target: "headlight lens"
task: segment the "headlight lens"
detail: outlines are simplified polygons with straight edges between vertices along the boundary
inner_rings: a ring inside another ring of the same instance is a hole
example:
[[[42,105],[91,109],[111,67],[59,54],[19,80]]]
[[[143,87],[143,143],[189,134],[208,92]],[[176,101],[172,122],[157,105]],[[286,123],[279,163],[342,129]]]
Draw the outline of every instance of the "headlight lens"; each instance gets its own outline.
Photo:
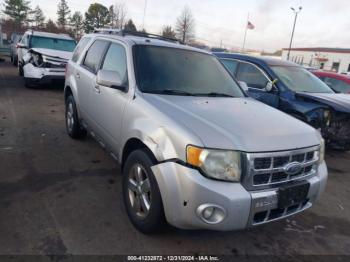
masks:
[[[325,120],[327,126],[331,125],[330,124],[331,118],[331,114],[329,110],[325,109],[323,112],[323,116]]]
[[[323,139],[322,138],[320,146],[319,159],[319,163],[322,163],[324,161],[325,153],[325,140]]]
[[[199,148],[194,146],[187,146],[187,163],[199,168],[208,176],[216,179],[235,182],[239,182],[241,177],[241,154],[235,151],[217,150]]]
[[[37,66],[41,66],[43,62],[42,56],[39,54],[32,54],[34,64]]]

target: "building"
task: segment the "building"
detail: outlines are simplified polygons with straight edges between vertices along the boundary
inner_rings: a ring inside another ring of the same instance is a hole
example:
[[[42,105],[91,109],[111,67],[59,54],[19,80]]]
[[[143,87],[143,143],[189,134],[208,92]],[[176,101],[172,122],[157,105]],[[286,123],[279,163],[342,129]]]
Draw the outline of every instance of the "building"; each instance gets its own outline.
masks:
[[[290,58],[289,60],[304,66],[312,67],[320,69],[327,71],[331,71],[339,73],[345,73],[350,72],[350,49],[342,48],[331,48],[318,47],[314,48],[292,48],[290,52]],[[287,60],[288,48],[284,48],[282,51],[282,59]]]

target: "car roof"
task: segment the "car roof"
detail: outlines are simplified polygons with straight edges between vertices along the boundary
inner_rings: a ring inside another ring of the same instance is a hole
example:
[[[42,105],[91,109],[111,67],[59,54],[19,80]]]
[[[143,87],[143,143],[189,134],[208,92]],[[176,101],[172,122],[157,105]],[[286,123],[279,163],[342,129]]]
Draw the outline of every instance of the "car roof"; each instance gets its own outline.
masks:
[[[143,45],[154,46],[167,47],[198,52],[212,55],[210,52],[200,49],[172,41],[169,41],[155,38],[151,37],[147,37],[131,35],[127,35],[123,36],[114,34],[92,33],[93,34],[88,34],[83,37],[94,37],[105,38],[113,40],[118,40],[131,45]]]
[[[55,38],[59,39],[70,40],[75,40],[67,34],[59,34],[47,32],[39,31],[28,30],[26,33],[31,35],[43,37]]]
[[[213,53],[220,58],[228,58],[241,60],[250,62],[254,63],[258,63],[262,64],[262,63],[269,66],[285,66],[294,67],[299,66],[297,67],[301,66],[297,64],[292,62],[280,59],[268,57],[247,55],[235,53]]]
[[[332,78],[340,79],[345,80],[345,81],[350,83],[350,76],[346,75],[333,72],[328,72],[317,70],[319,71],[315,71],[311,72],[318,76],[324,76]]]

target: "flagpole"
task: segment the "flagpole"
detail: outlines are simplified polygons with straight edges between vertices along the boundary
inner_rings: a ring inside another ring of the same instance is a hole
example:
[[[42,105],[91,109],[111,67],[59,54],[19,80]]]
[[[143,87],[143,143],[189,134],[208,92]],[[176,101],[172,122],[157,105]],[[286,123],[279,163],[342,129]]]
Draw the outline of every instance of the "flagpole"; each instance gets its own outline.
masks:
[[[249,11],[248,13],[247,20],[245,24],[245,28],[244,39],[242,48],[242,52],[243,54],[245,49],[246,37],[248,28],[249,16]]]

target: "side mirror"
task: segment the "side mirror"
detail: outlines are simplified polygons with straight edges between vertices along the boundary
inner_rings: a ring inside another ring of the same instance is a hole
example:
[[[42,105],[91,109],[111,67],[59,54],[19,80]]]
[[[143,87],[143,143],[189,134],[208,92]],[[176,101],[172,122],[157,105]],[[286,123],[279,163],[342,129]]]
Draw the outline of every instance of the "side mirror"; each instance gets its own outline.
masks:
[[[242,81],[238,81],[239,84],[244,91],[248,91],[249,89],[249,88],[246,82]]]
[[[24,44],[18,43],[16,47],[18,48],[22,48],[27,49],[28,47],[28,46]]]
[[[97,74],[97,78],[96,81],[98,85],[104,86],[115,89],[125,92],[127,91],[127,87],[123,86],[123,82],[118,72],[113,71],[109,70],[99,70]]]
[[[273,91],[276,87],[275,88],[275,84],[278,80],[276,79],[272,81],[273,82],[269,81],[267,82],[265,88],[266,91],[269,92]]]

